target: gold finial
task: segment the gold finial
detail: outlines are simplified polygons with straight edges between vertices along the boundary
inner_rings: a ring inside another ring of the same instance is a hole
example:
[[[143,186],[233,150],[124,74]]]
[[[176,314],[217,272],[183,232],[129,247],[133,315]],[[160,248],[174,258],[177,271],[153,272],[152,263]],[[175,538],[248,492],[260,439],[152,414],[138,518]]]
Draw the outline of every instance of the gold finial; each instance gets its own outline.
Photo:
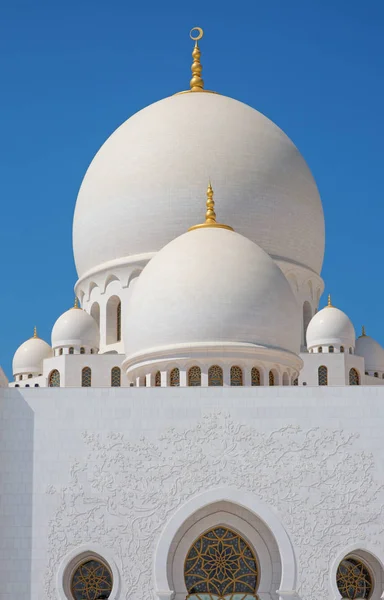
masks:
[[[206,212],[206,218],[205,223],[195,225],[189,228],[189,231],[202,228],[209,227],[224,228],[233,231],[233,228],[227,225],[221,224],[216,222],[216,214],[214,209],[215,203],[213,199],[214,192],[210,181],[207,189]]]
[[[35,325],[34,328],[33,338],[36,339],[38,338],[37,332],[37,328]]]
[[[365,327],[363,324],[362,329],[361,337],[365,337],[366,336],[366,332]]]
[[[328,307],[332,307],[333,306],[331,300],[331,294],[329,294],[328,297]]]
[[[74,304],[73,308],[78,309],[79,307],[78,302],[78,298],[79,297],[75,296]]]
[[[190,87],[191,91],[196,92],[201,92],[204,88],[204,82],[201,76],[202,70],[202,66],[200,61],[201,53],[198,43],[198,40],[202,39],[204,33],[202,28],[198,27],[193,27],[190,32],[190,38],[195,41],[194,48],[192,52],[193,62],[191,68],[192,73],[192,77],[190,81]],[[193,33],[197,31],[197,34]]]

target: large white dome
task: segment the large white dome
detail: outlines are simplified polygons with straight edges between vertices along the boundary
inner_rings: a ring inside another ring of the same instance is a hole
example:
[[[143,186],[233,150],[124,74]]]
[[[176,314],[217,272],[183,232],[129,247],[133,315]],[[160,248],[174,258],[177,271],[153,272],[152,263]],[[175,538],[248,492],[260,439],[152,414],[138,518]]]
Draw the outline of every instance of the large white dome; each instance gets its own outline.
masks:
[[[98,327],[94,318],[82,309],[76,307],[70,309],[61,315],[56,321],[53,327],[51,336],[53,348],[68,347],[85,347],[91,349],[98,349],[100,336]]]
[[[313,178],[304,160],[290,139],[271,121],[254,109],[236,100],[213,93],[186,93],[167,98],[151,105],[133,116],[114,132],[97,153],[84,178],[78,195],[73,224],[73,246],[78,275],[82,277],[103,263],[139,254],[155,252],[188,229],[189,224],[199,221],[201,209],[199,198],[210,177],[220,200],[220,214],[223,221],[231,223],[236,231],[258,244],[272,256],[303,265],[319,273],[322,265],[324,249],[324,221],[321,201]]]
[[[168,244],[150,261],[141,274],[133,290],[125,320],[125,350],[128,361],[134,357],[145,356],[163,349],[177,349],[184,348],[186,353],[195,345],[203,348],[221,345],[264,347],[298,354],[300,349],[300,334],[301,318],[299,308],[286,278],[270,257],[254,243],[235,232],[217,228],[204,228],[188,232]]]
[[[365,363],[365,370],[371,372],[375,372],[377,371],[384,372],[384,349],[378,342],[368,335],[363,334],[357,339],[355,352],[360,356],[364,357]]]

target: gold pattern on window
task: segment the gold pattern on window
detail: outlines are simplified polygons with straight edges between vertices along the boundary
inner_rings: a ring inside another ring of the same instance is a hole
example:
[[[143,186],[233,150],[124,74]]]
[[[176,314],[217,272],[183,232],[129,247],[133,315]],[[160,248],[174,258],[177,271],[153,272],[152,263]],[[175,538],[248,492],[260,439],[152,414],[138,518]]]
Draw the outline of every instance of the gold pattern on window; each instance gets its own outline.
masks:
[[[328,370],[326,366],[320,366],[318,369],[318,382],[319,386],[327,386],[328,384]]]
[[[82,387],[91,387],[91,369],[88,367],[84,367],[82,370]]]
[[[230,382],[231,386],[242,386],[243,384],[243,374],[242,369],[238,366],[232,366],[230,370]]]
[[[251,385],[254,386],[260,386],[261,384],[261,377],[259,369],[255,367],[253,367],[251,371]]]
[[[121,301],[118,302],[116,313],[116,338],[117,342],[120,342],[121,340]]]
[[[349,372],[349,384],[352,385],[360,385],[360,380],[358,371],[354,368],[351,368]]]
[[[221,367],[217,365],[214,365],[209,368],[208,373],[208,385],[211,386],[223,386],[223,372]]]
[[[111,370],[111,387],[120,387],[121,385],[121,369],[118,367],[113,367]]]
[[[348,557],[342,560],[338,568],[336,577],[338,590],[343,599],[353,600],[360,599],[369,599],[373,590],[373,579],[366,565],[360,560],[350,557]]]
[[[191,547],[185,560],[184,571],[185,584],[190,598],[192,594],[194,598],[207,597],[211,599],[219,600],[232,597],[232,594],[240,594],[239,598],[250,597],[257,598],[256,594],[259,580],[259,571],[256,556],[246,541],[236,533],[227,528],[219,526],[210,530],[199,537]]]
[[[90,559],[78,566],[74,572],[71,583],[71,592],[74,600],[87,600],[108,599],[111,593],[113,584],[111,571],[101,561],[94,559]]]
[[[178,368],[175,368],[171,370],[170,375],[170,386],[172,387],[176,387],[180,385],[180,372]]]
[[[269,386],[274,386],[275,384],[275,376],[272,370],[269,373]]]
[[[161,385],[161,375],[160,371],[157,371],[155,375],[155,387],[160,387]]]
[[[196,366],[194,366],[189,369],[188,374],[188,386],[201,386],[201,371],[200,367]]]
[[[48,383],[49,387],[60,387],[60,375],[59,371],[55,369],[50,374]]]

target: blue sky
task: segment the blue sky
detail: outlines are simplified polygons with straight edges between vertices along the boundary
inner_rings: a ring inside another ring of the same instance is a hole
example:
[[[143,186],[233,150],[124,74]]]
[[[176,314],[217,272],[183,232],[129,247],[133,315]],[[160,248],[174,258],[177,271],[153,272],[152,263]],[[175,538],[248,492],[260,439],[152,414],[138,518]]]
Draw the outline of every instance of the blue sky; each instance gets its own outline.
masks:
[[[22,1],[3,2],[0,29],[1,100],[0,193],[2,210],[0,244],[2,284],[0,299],[0,363],[10,376],[12,356],[19,344],[32,335],[36,323],[40,336],[49,341],[53,321],[73,303],[73,288],[76,278],[71,244],[73,211],[80,183],[94,154],[114,129],[136,111],[153,102],[187,87],[190,76],[190,28],[198,24],[206,30],[202,49],[205,86],[250,104],[273,120],[291,137],[306,159],[314,175],[322,197],[326,220],[326,255],[322,274],[326,284],[325,294],[331,291],[334,304],[348,313],[359,333],[362,322],[369,333],[384,345],[383,293],[384,281],[382,274],[383,251],[384,77],[384,3],[380,0],[275,0],[166,2],[111,0]]]

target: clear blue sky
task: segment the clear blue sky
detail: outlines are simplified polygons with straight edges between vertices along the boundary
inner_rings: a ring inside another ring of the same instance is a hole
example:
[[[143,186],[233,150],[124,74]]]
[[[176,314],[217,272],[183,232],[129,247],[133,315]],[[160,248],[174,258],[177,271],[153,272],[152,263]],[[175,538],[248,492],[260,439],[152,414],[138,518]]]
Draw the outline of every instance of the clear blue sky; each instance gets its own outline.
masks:
[[[116,127],[142,107],[187,87],[190,76],[190,28],[198,24],[206,30],[202,46],[206,86],[248,103],[276,122],[293,140],[306,159],[320,188],[326,219],[326,252],[322,276],[335,304],[349,314],[358,332],[363,322],[368,332],[384,345],[383,291],[384,205],[384,117],[384,2],[380,0],[298,0],[198,1],[130,2],[126,0],[51,0],[23,1],[3,2],[0,27],[1,219],[0,363],[10,376],[12,356],[18,345],[31,335],[36,323],[40,336],[49,341],[53,321],[73,303],[73,287],[76,280],[71,241],[73,211],[80,182],[95,152]]]

